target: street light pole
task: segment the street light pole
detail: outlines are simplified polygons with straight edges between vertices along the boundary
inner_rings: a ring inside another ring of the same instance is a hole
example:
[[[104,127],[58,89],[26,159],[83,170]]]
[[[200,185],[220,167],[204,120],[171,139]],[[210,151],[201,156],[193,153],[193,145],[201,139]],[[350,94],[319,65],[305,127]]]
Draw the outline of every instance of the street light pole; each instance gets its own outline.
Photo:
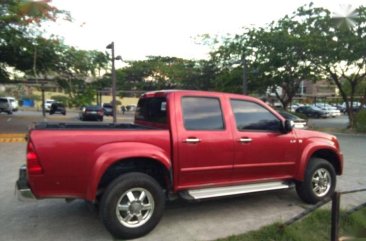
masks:
[[[247,74],[247,65],[244,51],[242,54],[242,58],[243,72],[243,94],[246,95],[247,95],[248,91],[248,87]]]
[[[112,42],[105,48],[110,49],[111,49],[112,57],[112,97],[113,115],[113,122],[115,125],[116,121],[116,80],[115,63],[115,59],[114,46],[114,42]]]

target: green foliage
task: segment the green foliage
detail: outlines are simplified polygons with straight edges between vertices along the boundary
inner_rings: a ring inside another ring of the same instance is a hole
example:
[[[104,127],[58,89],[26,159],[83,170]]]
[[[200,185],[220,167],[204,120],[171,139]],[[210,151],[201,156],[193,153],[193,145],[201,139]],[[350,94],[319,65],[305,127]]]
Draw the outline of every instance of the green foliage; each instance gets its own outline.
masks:
[[[339,90],[344,102],[349,100],[353,100],[358,90],[362,89],[360,84],[366,78],[366,55],[364,54],[366,50],[366,7],[360,6],[352,11],[349,16],[342,18],[336,18],[331,15],[330,11],[322,8],[314,8],[311,4],[300,8],[295,14],[305,23],[306,33],[304,37],[306,46],[309,50],[309,56],[311,56],[311,60],[317,67],[317,71],[325,78],[330,79],[335,83]],[[349,116],[350,128],[355,127],[355,118],[354,114],[351,110],[348,114]],[[348,25],[351,21],[353,24]]]
[[[96,91],[88,85],[84,86],[84,88],[80,89],[79,89],[78,93],[77,91],[74,96],[73,95],[69,101],[69,105],[77,107],[89,105],[94,101],[95,101]]]
[[[263,227],[259,230],[249,232],[245,234],[233,236],[224,239],[220,239],[217,241],[260,241],[264,240],[277,241],[309,241],[330,240],[330,232],[331,224],[330,226],[331,214],[329,210],[317,210],[301,221],[285,227],[278,223]],[[366,229],[366,209],[364,208],[348,216],[341,212],[340,221],[340,234],[341,236],[345,235],[357,237],[364,237]]]
[[[47,40],[37,37],[38,33],[38,26],[40,26],[43,21],[55,21],[57,17],[64,16],[70,16],[67,12],[59,10],[49,4],[49,1],[11,0],[7,0],[1,2],[0,9],[0,81],[4,81],[9,79],[9,75],[7,71],[6,67],[10,66],[22,71],[30,70],[34,65],[33,61],[35,53],[35,46],[41,46],[47,49],[47,48],[44,44],[48,45],[52,43],[52,40]],[[49,56],[45,56],[46,60],[38,61],[38,64],[42,63],[47,64],[47,61],[50,61]]]
[[[50,97],[52,98],[50,99],[53,99],[58,102],[60,102],[68,106],[69,106],[69,98],[65,96],[61,95],[55,95]]]
[[[136,89],[141,90],[172,89],[172,88],[191,89],[211,89],[212,85],[212,80],[215,74],[215,65],[209,61],[197,61],[181,59],[182,58],[155,56],[151,56],[146,60],[129,62],[129,66],[116,71],[117,81],[117,85],[120,90],[132,90]],[[104,79],[105,83],[110,82],[110,80]]]
[[[363,110],[359,111],[356,116],[356,129],[358,132],[362,132],[366,133],[366,111],[364,108]]]

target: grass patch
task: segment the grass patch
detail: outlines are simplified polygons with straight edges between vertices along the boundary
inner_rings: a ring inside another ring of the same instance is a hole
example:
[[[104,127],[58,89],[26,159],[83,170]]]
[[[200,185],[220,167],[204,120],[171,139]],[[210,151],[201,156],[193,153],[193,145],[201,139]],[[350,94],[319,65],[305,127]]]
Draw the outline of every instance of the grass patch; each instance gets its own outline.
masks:
[[[220,239],[217,241],[324,241],[330,240],[331,221],[331,214],[329,210],[322,209],[314,212],[302,220],[289,226],[285,227],[278,223],[264,227],[256,231],[252,231],[245,234],[232,236],[224,239]],[[345,212],[341,212],[340,223],[340,236],[350,236],[356,238],[351,240],[366,240],[366,208],[364,208],[350,215],[346,215]]]

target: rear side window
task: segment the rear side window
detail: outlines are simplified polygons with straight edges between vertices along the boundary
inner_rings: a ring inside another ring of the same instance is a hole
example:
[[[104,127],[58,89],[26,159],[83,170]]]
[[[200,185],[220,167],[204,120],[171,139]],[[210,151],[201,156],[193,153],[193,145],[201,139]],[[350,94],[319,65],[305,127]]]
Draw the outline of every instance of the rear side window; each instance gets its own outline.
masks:
[[[167,111],[166,98],[164,97],[154,97],[152,98],[143,98],[139,100],[135,115],[135,120],[152,122],[157,123],[167,123]]]
[[[262,106],[256,103],[248,101],[238,100],[231,100],[231,104],[235,117],[237,128],[239,131],[248,130],[252,130],[275,131],[279,131],[281,127],[281,121],[268,110]]]
[[[219,99],[218,98],[198,97],[182,97],[182,107],[183,111],[184,125],[187,130],[222,130],[225,128],[224,125],[223,117]]]

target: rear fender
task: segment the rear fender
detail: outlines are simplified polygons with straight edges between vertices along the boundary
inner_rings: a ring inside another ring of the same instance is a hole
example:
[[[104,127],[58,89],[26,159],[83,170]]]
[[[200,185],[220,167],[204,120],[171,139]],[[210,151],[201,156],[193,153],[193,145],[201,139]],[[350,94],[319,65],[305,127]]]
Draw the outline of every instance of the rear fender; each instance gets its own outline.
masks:
[[[94,163],[90,172],[90,177],[88,183],[87,194],[87,200],[95,200],[97,188],[100,181],[103,175],[110,166],[117,162],[125,159],[138,158],[146,158],[153,159],[159,162],[169,171],[171,167],[171,163],[169,158],[169,154],[164,150],[157,146],[145,143],[127,142],[122,143],[113,143],[104,145],[98,148],[93,154],[90,161]]]

